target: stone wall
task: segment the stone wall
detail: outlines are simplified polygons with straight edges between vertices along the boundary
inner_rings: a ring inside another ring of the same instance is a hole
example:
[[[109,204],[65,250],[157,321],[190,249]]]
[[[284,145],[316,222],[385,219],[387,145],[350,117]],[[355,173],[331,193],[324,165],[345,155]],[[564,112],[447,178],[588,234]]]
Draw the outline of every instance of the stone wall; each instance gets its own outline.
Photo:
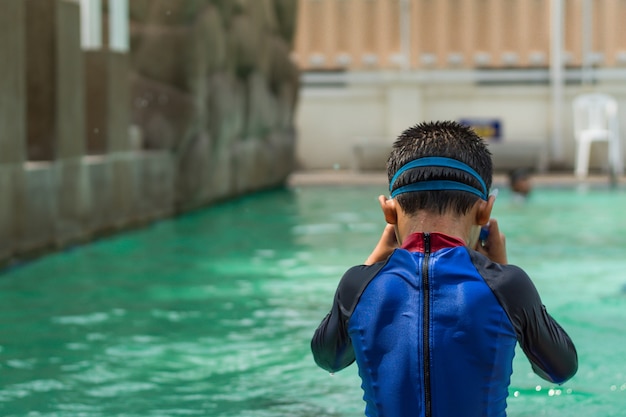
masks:
[[[289,0],[133,0],[130,4],[131,30],[131,77],[132,123],[140,127],[142,148],[168,150],[174,155],[177,173],[176,186],[176,206],[178,210],[187,210],[215,200],[281,184],[293,168],[295,132],[293,125],[298,89],[298,71],[289,58],[294,33],[297,1]]]
[[[294,30],[296,1],[286,0],[130,0],[131,52],[107,49],[83,51],[80,44],[80,11],[78,2],[69,0],[0,0],[0,182],[0,267],[8,262],[85,241],[208,204],[215,201],[282,184],[293,167],[295,132],[293,125],[298,89],[298,72],[288,57]],[[105,0],[103,28],[107,29]]]

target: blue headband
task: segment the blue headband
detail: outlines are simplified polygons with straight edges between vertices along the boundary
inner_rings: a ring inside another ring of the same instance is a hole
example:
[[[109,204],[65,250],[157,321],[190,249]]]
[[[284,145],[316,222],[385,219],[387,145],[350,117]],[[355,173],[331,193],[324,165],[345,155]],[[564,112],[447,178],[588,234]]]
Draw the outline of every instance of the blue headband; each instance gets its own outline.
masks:
[[[393,198],[400,194],[409,192],[420,191],[433,191],[450,190],[470,192],[478,196],[484,200],[488,200],[488,193],[487,188],[482,178],[476,171],[466,164],[454,159],[443,157],[426,157],[411,161],[400,168],[395,174],[390,182],[390,187],[391,197]],[[449,180],[439,180],[423,181],[418,183],[408,184],[393,191],[393,187],[397,179],[406,171],[414,168],[423,167],[432,167],[435,166],[457,169],[465,172],[475,178],[480,184],[482,188],[482,192],[476,188],[460,182]]]

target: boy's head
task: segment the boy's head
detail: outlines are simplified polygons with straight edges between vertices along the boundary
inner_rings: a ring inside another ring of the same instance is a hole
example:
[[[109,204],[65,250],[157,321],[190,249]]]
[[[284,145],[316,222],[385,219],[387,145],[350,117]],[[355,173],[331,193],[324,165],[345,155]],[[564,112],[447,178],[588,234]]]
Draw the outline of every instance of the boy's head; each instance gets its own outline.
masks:
[[[438,121],[418,124],[404,131],[395,142],[387,163],[387,171],[390,184],[390,191],[406,215],[412,215],[421,210],[441,214],[451,211],[459,215],[467,214],[478,199],[487,199],[487,194],[492,182],[493,168],[491,155],[485,143],[471,128],[452,121]],[[418,165],[412,168],[408,163]],[[419,187],[427,189],[422,191]]]

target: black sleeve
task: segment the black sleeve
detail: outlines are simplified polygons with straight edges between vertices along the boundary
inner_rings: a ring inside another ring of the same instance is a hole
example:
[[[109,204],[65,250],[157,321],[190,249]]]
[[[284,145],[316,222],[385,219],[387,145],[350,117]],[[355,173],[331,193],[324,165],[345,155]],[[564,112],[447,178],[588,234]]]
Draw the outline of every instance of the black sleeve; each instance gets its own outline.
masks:
[[[348,334],[348,321],[362,293],[370,282],[387,262],[381,262],[370,266],[356,266],[347,271],[342,278],[335,294],[332,307],[315,332],[311,342],[311,348],[315,362],[322,368],[330,372],[335,372],[345,368],[354,362],[355,357],[351,341]]]
[[[548,381],[561,384],[571,378],[577,372],[578,364],[577,352],[571,339],[565,331],[548,313],[532,281],[522,269],[512,265],[502,265],[494,263],[478,253],[470,251],[474,263],[481,274],[506,312],[515,329],[520,346],[529,360],[535,373]]]

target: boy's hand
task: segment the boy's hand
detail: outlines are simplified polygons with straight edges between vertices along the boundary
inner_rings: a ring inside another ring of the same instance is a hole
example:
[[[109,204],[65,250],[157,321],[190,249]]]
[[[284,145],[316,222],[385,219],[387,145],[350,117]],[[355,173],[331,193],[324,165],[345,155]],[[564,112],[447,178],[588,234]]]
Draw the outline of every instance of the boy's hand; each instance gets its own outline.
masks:
[[[501,264],[507,264],[507,258],[505,242],[505,236],[500,232],[497,220],[493,218],[489,220],[489,235],[485,241],[478,241],[474,249],[486,256],[494,262]]]
[[[375,248],[364,263],[366,265],[371,265],[377,262],[383,261],[387,259],[390,254],[397,248],[399,247],[397,240],[394,226],[390,224],[387,224],[382,234],[380,239]]]

